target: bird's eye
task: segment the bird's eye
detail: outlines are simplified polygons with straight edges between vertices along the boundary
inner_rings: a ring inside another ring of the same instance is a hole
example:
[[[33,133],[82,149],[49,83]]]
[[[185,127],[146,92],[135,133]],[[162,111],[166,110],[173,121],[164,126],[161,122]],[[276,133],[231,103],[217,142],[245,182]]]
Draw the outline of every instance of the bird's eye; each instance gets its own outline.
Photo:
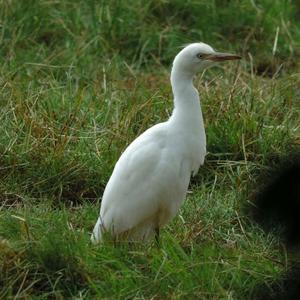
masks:
[[[198,56],[197,57],[200,59],[201,59],[205,56],[201,53],[200,53],[196,55]]]

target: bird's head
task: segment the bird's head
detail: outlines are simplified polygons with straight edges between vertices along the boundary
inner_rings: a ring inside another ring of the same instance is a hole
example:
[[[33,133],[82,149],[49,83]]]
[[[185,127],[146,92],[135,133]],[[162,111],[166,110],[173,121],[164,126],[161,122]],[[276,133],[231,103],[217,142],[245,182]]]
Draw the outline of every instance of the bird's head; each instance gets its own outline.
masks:
[[[202,70],[211,66],[217,62],[220,62],[228,60],[234,60],[242,58],[238,55],[227,53],[217,52],[210,46],[204,43],[192,43],[187,46],[180,51],[175,58],[173,63],[173,67],[180,71],[194,74]]]

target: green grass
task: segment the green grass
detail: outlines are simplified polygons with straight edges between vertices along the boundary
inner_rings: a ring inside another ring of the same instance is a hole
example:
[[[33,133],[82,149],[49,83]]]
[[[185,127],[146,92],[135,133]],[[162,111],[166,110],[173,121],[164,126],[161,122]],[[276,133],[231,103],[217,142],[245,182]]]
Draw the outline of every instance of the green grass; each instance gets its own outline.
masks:
[[[298,45],[300,41],[299,8],[295,1],[233,1],[146,1],[36,1],[12,1],[0,1],[0,202],[0,298],[7,299],[237,299],[254,298],[258,286],[272,290],[271,285],[287,270],[286,252],[275,235],[265,233],[248,219],[244,209],[256,187],[257,175],[273,161],[300,146],[299,122],[300,70]],[[236,51],[245,58],[238,64],[228,63],[199,75],[194,82],[200,92],[207,133],[209,154],[197,177],[192,180],[189,195],[179,215],[162,233],[160,249],[151,243],[146,245],[92,246],[89,241],[90,234],[98,215],[102,192],[120,154],[131,141],[148,127],[168,118],[172,111],[172,96],[169,81],[170,62],[183,43],[203,40],[220,50]]]

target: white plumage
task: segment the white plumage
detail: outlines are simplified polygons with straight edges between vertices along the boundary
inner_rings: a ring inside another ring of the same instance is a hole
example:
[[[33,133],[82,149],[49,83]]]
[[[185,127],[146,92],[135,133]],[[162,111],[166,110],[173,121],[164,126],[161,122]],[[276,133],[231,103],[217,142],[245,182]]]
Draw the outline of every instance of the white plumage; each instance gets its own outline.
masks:
[[[103,232],[109,232],[116,240],[125,239],[132,241],[145,240],[157,233],[161,227],[168,223],[177,213],[186,196],[191,175],[197,174],[199,167],[203,164],[206,153],[206,138],[199,96],[198,92],[193,85],[193,78],[196,73],[213,64],[213,62],[241,58],[236,55],[215,52],[210,46],[203,43],[193,43],[181,50],[174,60],[171,75],[171,83],[174,96],[174,109],[172,115],[168,121],[156,125],[147,130],[132,142],[123,153],[116,164],[113,172],[108,182],[103,195],[99,218],[94,228],[92,236],[92,242],[97,243],[103,241]]]

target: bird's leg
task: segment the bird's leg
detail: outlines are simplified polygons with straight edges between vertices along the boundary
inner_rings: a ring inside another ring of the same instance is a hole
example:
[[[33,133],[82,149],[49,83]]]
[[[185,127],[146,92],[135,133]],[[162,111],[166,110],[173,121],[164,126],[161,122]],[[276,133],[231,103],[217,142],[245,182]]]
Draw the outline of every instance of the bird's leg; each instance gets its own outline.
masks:
[[[115,249],[117,246],[117,238],[115,235],[113,238],[113,245]]]
[[[157,246],[160,246],[160,242],[159,235],[160,234],[159,227],[156,227],[155,230],[155,239]]]

